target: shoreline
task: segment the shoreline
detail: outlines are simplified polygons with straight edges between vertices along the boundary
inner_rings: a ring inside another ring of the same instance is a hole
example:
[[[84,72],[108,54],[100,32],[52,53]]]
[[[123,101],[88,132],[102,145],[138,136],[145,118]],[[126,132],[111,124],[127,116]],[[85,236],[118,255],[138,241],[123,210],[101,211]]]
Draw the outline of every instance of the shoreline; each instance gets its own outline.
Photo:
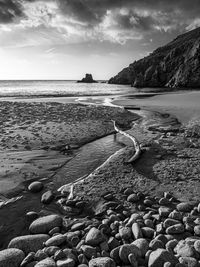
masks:
[[[111,192],[122,203],[123,198],[120,192],[124,188],[132,187],[139,191],[144,190],[150,195],[161,195],[163,191],[163,183],[165,189],[172,192],[177,198],[184,194],[187,200],[192,195],[197,198],[200,186],[197,180],[193,180],[190,176],[191,182],[187,183],[183,179],[183,184],[180,193],[177,185],[180,180],[174,180],[173,175],[168,172],[170,168],[179,170],[185,164],[185,170],[187,174],[193,174],[192,168],[197,171],[198,161],[198,153],[195,157],[195,166],[194,163],[190,169],[187,165],[187,163],[194,151],[194,148],[188,148],[183,136],[181,132],[174,132],[169,128],[164,132],[157,131],[160,126],[159,118],[159,114],[153,113],[155,117],[153,121],[151,115],[142,111],[146,117],[143,122],[139,121],[135,121],[128,133],[132,134],[138,138],[141,144],[144,149],[144,153],[138,161],[132,165],[125,164],[125,160],[131,155],[132,151],[125,137],[117,135],[117,143],[124,144],[129,147],[121,148],[117,153],[113,153],[109,160],[105,161],[103,165],[91,172],[88,179],[81,181],[74,188],[74,197],[80,201],[86,201],[88,204],[87,212],[101,209],[102,195]],[[47,205],[41,204],[40,199],[44,191],[42,193],[36,194],[26,193],[26,208],[23,207],[23,199],[18,200],[15,204],[9,204],[9,210],[15,208],[14,217],[9,219],[7,207],[0,209],[0,213],[4,214],[5,220],[10,230],[16,228],[11,237],[7,233],[8,230],[4,230],[0,235],[5,237],[1,240],[6,242],[2,245],[4,249],[10,239],[20,234],[28,234],[28,220],[22,221],[26,217],[25,213],[31,210],[36,211],[39,215],[54,214],[56,209],[62,214],[66,216],[71,216],[74,218],[85,215],[79,214],[80,210],[59,202],[63,198],[67,201],[68,194],[63,196],[55,192],[55,198],[51,204]],[[117,109],[122,115],[125,110],[108,107],[102,107],[103,99],[99,99],[92,105],[80,104],[73,104],[84,109],[93,110],[98,117],[101,113],[95,111],[105,109],[107,114],[108,109],[116,112]],[[154,124],[158,122],[157,128],[148,131],[146,122],[150,122]],[[58,106],[63,104],[47,103],[40,104],[34,103],[35,107],[41,107],[41,105]],[[45,187],[45,191],[51,189],[51,185],[48,185],[48,181],[44,183]],[[98,134],[102,126],[96,128],[97,124],[92,123],[91,127],[95,127]],[[16,216],[20,216],[20,223],[15,227]],[[32,200],[38,202],[37,207],[32,205]],[[26,106],[25,102],[18,102],[18,105]],[[20,212],[16,215],[18,204],[20,207]],[[159,176],[159,181],[155,180],[154,176]],[[41,213],[39,212],[42,208],[47,211]],[[130,115],[130,122],[133,118],[133,115]],[[26,181],[26,186],[32,180]],[[160,172],[164,169],[163,177]],[[193,177],[198,176],[198,171]],[[64,131],[66,139],[66,127]],[[106,123],[106,127],[110,126]],[[73,105],[68,103],[68,106]],[[108,100],[107,104],[110,104]]]

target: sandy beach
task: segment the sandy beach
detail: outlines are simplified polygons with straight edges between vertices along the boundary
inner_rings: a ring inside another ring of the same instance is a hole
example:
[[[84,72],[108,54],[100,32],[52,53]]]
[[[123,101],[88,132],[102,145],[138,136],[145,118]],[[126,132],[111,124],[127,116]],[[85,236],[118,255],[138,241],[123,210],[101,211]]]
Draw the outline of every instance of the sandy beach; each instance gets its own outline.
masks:
[[[168,191],[172,199],[172,207],[181,201],[199,203],[200,177],[199,130],[193,127],[199,107],[192,105],[190,100],[182,105],[175,105],[176,101],[170,101],[170,106],[166,104],[169,99],[175,99],[176,94],[172,95],[159,95],[141,99],[124,98],[88,98],[80,99],[81,104],[73,99],[73,103],[68,99],[65,105],[63,99],[57,102],[48,102],[48,98],[34,102],[26,99],[15,102],[0,101],[1,117],[1,177],[0,181],[1,195],[1,225],[0,232],[1,240],[0,245],[2,249],[6,248],[12,239],[19,236],[30,239],[26,235],[30,232],[29,225],[35,218],[43,216],[44,220],[49,216],[60,216],[65,224],[72,225],[76,222],[95,226],[94,222],[97,215],[98,224],[107,217],[107,211],[112,210],[123,216],[128,220],[130,212],[138,212],[141,203],[147,199],[154,201],[156,206],[151,208],[155,211],[161,205],[157,202]],[[130,140],[119,134],[115,135],[112,120],[116,121],[120,128],[136,138],[140,143],[142,151],[139,159],[131,164],[126,163],[134,153],[134,147]],[[31,192],[28,188],[35,180],[42,184],[42,189],[37,193]],[[139,196],[137,202],[130,200],[126,192]],[[64,191],[57,191],[58,187],[66,185]],[[134,107],[131,112],[122,107]],[[146,205],[144,215],[149,211],[150,207]],[[68,228],[59,228],[64,234]],[[69,200],[69,193],[72,188],[72,195]],[[35,257],[37,263],[40,259]],[[186,113],[181,113],[183,109]],[[88,233],[87,229],[84,233]]]

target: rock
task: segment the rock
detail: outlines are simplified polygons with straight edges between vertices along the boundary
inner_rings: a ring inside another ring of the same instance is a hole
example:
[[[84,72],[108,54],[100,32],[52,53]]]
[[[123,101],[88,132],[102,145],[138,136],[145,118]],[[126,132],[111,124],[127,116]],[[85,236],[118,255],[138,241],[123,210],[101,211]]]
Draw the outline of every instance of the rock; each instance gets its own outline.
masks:
[[[45,247],[43,250],[43,252],[47,254],[49,257],[53,256],[56,252],[60,250],[60,248],[56,246],[51,246],[49,247]]]
[[[170,215],[171,209],[172,208],[161,206],[158,211],[160,216],[163,217],[168,217],[169,213]]]
[[[166,206],[170,204],[170,203],[169,199],[165,198],[161,198],[159,201],[159,205]]]
[[[142,238],[143,237],[142,232],[138,223],[133,223],[132,226],[132,232],[135,239]]]
[[[46,192],[42,195],[41,200],[41,202],[44,204],[50,204],[51,202],[54,198],[54,196],[51,190],[50,190]]]
[[[20,267],[24,267],[28,265],[27,264],[33,261],[34,261],[35,257],[35,253],[34,252],[30,252],[21,263],[20,266]]]
[[[172,265],[173,266],[178,262],[177,258],[172,254],[166,250],[164,249],[158,249],[150,253],[148,264],[148,267],[163,267],[164,263],[166,262],[170,262]]]
[[[200,236],[200,225],[196,225],[194,228],[194,233],[198,236]]]
[[[21,263],[25,257],[25,255],[23,251],[19,249],[13,248],[10,248],[0,251],[0,267],[19,267]]]
[[[56,267],[56,265],[55,261],[51,258],[47,258],[43,260],[38,262],[35,266],[36,267]]]
[[[49,231],[49,235],[52,236],[57,233],[60,233],[60,228],[58,227],[54,227],[53,229]]]
[[[174,210],[169,214],[169,218],[176,220],[182,221],[181,220],[183,219],[183,215],[179,212],[175,210]]]
[[[32,182],[28,187],[28,190],[33,193],[37,193],[41,191],[43,188],[43,184],[41,182],[37,181],[34,181],[36,182]]]
[[[153,239],[149,244],[149,248],[153,250],[155,250],[159,248],[164,248],[164,245],[162,241],[157,239]]]
[[[139,196],[138,198],[137,194],[132,194],[127,197],[127,201],[132,202],[130,203],[134,203],[138,201],[139,201]]]
[[[116,238],[112,237],[110,237],[108,241],[108,245],[110,250],[111,250],[119,246],[120,244],[120,243]]]
[[[199,266],[197,260],[195,258],[191,257],[180,257],[179,260],[180,263],[187,267],[197,267]]]
[[[60,216],[56,215],[49,215],[47,216],[41,217],[32,222],[32,223],[29,228],[30,232],[33,234],[47,233],[52,229],[55,227],[61,227],[62,223],[62,218]]]
[[[100,230],[94,227],[93,228],[92,227],[86,236],[85,243],[89,245],[95,246],[101,243],[104,239],[102,234]]]
[[[116,265],[114,261],[112,261],[114,260],[108,257],[99,257],[94,259],[93,259],[89,261],[89,267],[115,267]]]
[[[60,260],[64,258],[66,258],[66,254],[61,250],[57,251],[56,251],[54,255],[54,259],[55,261]]]
[[[8,246],[8,248],[16,248],[22,250],[26,255],[31,252],[37,252],[38,250],[43,248],[43,243],[47,241],[49,238],[49,236],[45,234],[39,234],[37,235],[32,235],[20,236],[15,238],[11,240]]]
[[[194,243],[194,248],[200,255],[200,240],[196,240]]]
[[[45,246],[47,247],[52,246],[59,246],[65,242],[66,241],[66,237],[64,235],[60,234],[59,234],[57,235],[56,235],[52,237],[45,242]]]
[[[57,261],[57,267],[74,267],[75,265],[75,261],[73,259],[69,258],[67,259],[62,259]]]
[[[154,229],[147,227],[142,227],[141,229],[143,237],[145,237],[149,239],[153,238],[155,232]]]
[[[174,249],[175,253],[179,255],[179,256],[186,257],[193,257],[195,254],[195,250],[193,246],[186,241],[185,240],[181,240]]]
[[[131,228],[129,227],[123,227],[119,228],[119,233],[121,238],[125,240],[129,240],[130,239],[132,235]]]
[[[189,212],[193,209],[193,205],[190,204],[192,203],[186,202],[181,202],[183,203],[179,203],[176,207],[178,211],[183,212]]]
[[[81,80],[77,81],[79,83],[97,83],[97,81],[93,80],[92,74],[87,74],[84,76],[86,77]]]
[[[121,246],[119,246],[111,250],[110,255],[111,258],[114,259],[115,262],[119,265],[121,262],[121,260],[119,256],[119,253]]]
[[[140,238],[131,243],[134,245],[140,250],[142,258],[143,257],[144,257],[146,253],[149,249],[149,243],[146,239],[142,238]]]
[[[129,264],[129,260],[128,258],[129,254],[134,254],[135,257],[138,258],[136,257],[141,257],[141,252],[138,248],[138,247],[133,244],[125,244],[121,246],[119,252],[119,256],[123,263],[128,264]]]
[[[185,225],[178,223],[180,224],[176,224],[171,226],[166,229],[166,233],[169,234],[180,234],[184,232],[185,231],[184,226]]]
[[[168,228],[169,227],[180,223],[180,221],[173,219],[167,218],[164,222],[163,224],[164,228]]]
[[[84,229],[85,225],[85,222],[78,222],[80,223],[76,223],[72,225],[71,230],[74,231],[80,230]]]
[[[44,260],[44,259],[48,258],[48,254],[46,253],[42,250],[38,250],[35,254],[35,260],[40,261]]]
[[[171,240],[169,240],[166,244],[165,246],[167,251],[168,250],[170,252],[172,252],[177,245],[178,243],[179,242],[175,239]]]
[[[85,256],[89,259],[91,259],[93,256],[96,257],[97,252],[95,247],[94,247],[87,245],[82,245],[81,248],[82,251]]]

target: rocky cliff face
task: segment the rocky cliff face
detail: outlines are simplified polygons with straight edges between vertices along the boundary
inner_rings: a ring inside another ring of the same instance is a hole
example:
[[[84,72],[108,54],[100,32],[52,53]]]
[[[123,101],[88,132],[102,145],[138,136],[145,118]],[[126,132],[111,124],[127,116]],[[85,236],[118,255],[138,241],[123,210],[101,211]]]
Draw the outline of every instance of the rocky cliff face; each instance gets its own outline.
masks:
[[[200,28],[196,29],[179,36],[174,40],[166,45],[157,49],[152,53],[148,56],[131,64],[120,72],[114,77],[109,80],[109,83],[114,84],[130,84],[135,87],[169,87],[186,88],[191,87],[195,88],[200,87]]]

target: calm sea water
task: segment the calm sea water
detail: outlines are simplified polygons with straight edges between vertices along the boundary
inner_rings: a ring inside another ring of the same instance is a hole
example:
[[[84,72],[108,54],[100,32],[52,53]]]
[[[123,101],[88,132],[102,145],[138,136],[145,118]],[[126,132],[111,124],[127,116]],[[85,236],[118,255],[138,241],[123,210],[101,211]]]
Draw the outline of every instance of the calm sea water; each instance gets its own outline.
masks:
[[[84,96],[107,95],[124,95],[134,93],[135,89],[125,85],[112,85],[102,82],[89,84],[83,83],[78,83],[75,81],[0,81],[0,96],[12,96],[35,95],[50,95],[57,96],[61,95],[70,96]]]

